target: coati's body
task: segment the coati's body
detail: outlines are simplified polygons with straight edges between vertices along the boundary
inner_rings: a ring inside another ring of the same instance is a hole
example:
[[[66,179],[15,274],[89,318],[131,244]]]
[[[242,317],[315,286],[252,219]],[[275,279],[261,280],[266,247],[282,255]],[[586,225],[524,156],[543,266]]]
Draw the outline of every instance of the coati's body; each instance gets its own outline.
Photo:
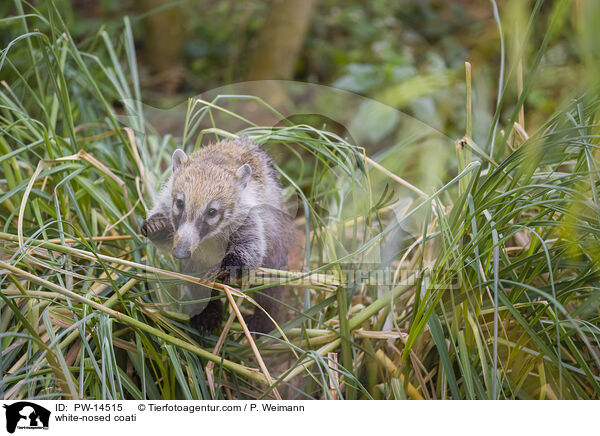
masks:
[[[161,250],[168,252],[181,259],[184,272],[201,275],[209,271],[219,271],[224,278],[237,278],[243,270],[264,267],[279,269],[285,268],[287,264],[287,246],[291,232],[291,222],[284,208],[279,176],[272,166],[269,156],[259,147],[248,139],[220,142],[202,148],[188,157],[181,149],[173,153],[173,173],[161,191],[142,228],[142,232]],[[212,299],[204,309],[191,320],[199,330],[210,331],[221,323],[222,307],[219,299]],[[262,311],[256,309],[255,313],[248,322],[251,329],[264,332],[271,329],[272,323]],[[270,297],[255,295],[256,301],[274,317],[277,308]],[[273,296],[280,290],[272,287],[266,291]]]

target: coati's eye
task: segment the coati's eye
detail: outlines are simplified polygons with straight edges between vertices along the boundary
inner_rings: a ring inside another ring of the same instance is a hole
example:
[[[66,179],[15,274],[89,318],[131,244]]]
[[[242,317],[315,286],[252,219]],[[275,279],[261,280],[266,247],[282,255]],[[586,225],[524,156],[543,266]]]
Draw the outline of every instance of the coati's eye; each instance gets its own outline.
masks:
[[[184,203],[183,199],[179,198],[175,200],[175,206],[180,210],[184,208]]]
[[[209,208],[207,211],[207,215],[210,217],[214,217],[217,213],[217,210],[214,208]]]

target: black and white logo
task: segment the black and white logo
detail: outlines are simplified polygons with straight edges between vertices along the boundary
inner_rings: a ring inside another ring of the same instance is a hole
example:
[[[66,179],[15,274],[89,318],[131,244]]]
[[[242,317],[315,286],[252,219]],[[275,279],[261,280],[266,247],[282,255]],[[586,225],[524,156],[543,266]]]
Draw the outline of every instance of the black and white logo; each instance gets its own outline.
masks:
[[[6,429],[10,434],[14,433],[16,429],[48,429],[50,416],[51,412],[43,407],[31,402],[23,401],[4,406],[6,415]]]

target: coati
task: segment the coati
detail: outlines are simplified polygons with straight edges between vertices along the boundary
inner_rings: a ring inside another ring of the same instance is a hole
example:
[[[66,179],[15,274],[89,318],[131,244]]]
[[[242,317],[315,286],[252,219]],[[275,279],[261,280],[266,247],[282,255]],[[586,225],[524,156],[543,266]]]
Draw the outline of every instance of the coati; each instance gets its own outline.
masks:
[[[201,274],[212,271],[222,279],[229,281],[238,279],[243,271],[261,267],[284,269],[287,265],[287,249],[292,231],[292,222],[285,210],[279,176],[266,152],[248,138],[241,138],[212,144],[204,147],[189,156],[181,149],[177,149],[172,155],[172,174],[160,192],[141,229],[142,234],[147,237],[162,251],[169,252],[181,261],[183,271],[190,274]],[[221,324],[223,313],[221,299],[215,298],[219,293],[213,290],[210,302],[191,318],[191,323],[202,333],[210,332]],[[256,308],[253,315],[246,320],[251,331],[268,332],[274,327],[271,321],[260,309]],[[258,293],[252,296],[272,317],[276,316],[277,304],[267,296]],[[281,291],[280,287],[274,287],[261,291],[276,298]],[[194,284],[188,284],[197,290],[204,287]]]

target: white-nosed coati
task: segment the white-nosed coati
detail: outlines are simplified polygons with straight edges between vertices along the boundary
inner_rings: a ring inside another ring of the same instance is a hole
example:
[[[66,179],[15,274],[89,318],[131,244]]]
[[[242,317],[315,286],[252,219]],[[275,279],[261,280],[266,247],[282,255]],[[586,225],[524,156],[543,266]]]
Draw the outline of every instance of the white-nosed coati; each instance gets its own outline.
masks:
[[[292,223],[284,208],[279,176],[266,153],[249,139],[244,138],[208,145],[188,156],[180,148],[173,153],[172,174],[161,191],[141,230],[159,249],[172,253],[175,258],[181,259],[183,271],[190,274],[201,274],[218,268],[220,278],[227,280],[238,279],[243,271],[261,267],[284,269],[287,265],[287,250],[292,232]],[[222,322],[222,305],[214,290],[211,300],[201,312],[192,316],[191,322],[200,332],[210,332]],[[274,326],[267,316],[257,308],[247,322],[252,331],[269,332]],[[272,316],[276,316],[277,307],[272,298],[259,294],[254,296],[257,302]],[[278,296],[281,287],[274,287],[262,291],[274,297]]]

